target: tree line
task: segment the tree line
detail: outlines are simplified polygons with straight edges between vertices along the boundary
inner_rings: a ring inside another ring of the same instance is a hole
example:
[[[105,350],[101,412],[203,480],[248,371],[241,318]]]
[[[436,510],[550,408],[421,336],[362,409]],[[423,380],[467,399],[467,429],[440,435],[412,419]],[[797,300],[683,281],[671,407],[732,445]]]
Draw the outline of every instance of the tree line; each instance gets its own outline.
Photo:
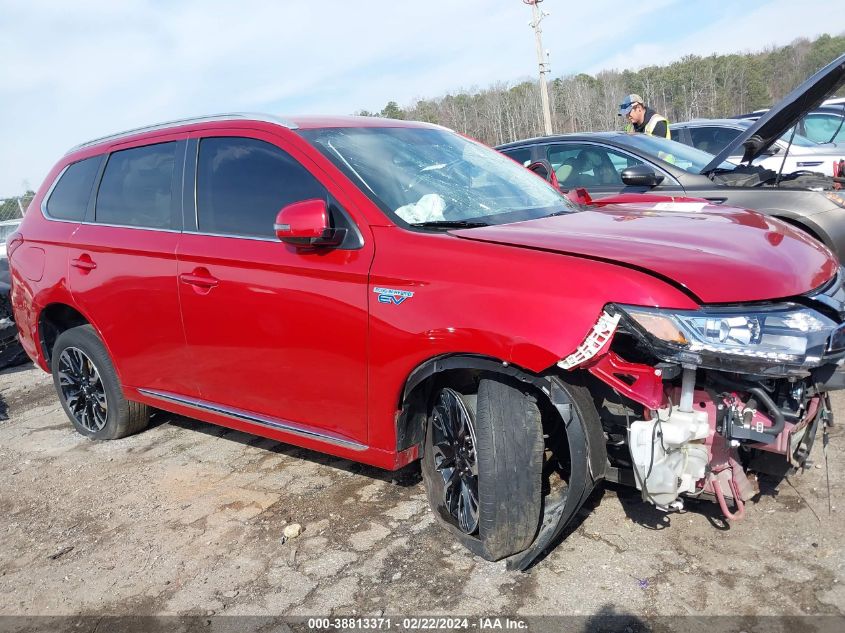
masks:
[[[774,47],[755,53],[702,56],[688,55],[668,65],[646,67],[639,70],[606,70],[592,76],[584,73],[556,78],[549,84],[553,129],[557,133],[622,129],[622,121],[617,115],[618,105],[626,94],[635,93],[643,96],[647,104],[674,122],[700,118],[728,117],[772,105],[812,74],[845,51],[845,35],[821,35],[816,40],[798,39],[786,46]],[[361,115],[425,121],[440,124],[492,145],[544,134],[540,105],[539,82],[524,81],[512,85],[501,81],[484,89],[461,92],[431,99],[424,99],[404,108],[392,100],[379,112],[360,111]]]

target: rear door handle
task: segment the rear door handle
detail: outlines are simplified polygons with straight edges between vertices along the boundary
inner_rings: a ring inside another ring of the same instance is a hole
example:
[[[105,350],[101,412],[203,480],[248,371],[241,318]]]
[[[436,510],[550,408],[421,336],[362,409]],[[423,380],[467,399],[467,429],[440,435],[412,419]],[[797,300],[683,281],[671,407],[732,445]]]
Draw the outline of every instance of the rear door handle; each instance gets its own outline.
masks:
[[[209,289],[214,287],[218,284],[218,280],[207,273],[207,271],[202,272],[198,271],[194,271],[193,273],[184,273],[179,276],[180,280],[184,283],[195,286],[200,288]]]
[[[78,258],[71,260],[71,265],[83,271],[87,272],[95,269],[97,265],[91,258],[88,254],[83,254]]]
[[[714,204],[722,204],[727,201],[727,197],[707,197],[705,199]]]

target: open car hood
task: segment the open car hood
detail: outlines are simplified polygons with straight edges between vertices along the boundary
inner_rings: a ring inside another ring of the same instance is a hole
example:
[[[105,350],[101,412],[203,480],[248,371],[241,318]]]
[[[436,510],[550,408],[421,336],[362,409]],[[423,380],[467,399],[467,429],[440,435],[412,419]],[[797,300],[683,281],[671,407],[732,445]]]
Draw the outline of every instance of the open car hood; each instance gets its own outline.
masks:
[[[509,224],[449,231],[461,238],[561,253],[610,262],[644,271],[684,288],[703,303],[740,303],[778,299],[804,294],[820,286],[836,274],[838,264],[833,255],[820,243],[779,221],[750,211],[692,202],[659,202],[647,205],[627,204]],[[612,280],[608,280],[608,288],[612,290]]]
[[[797,87],[724,148],[700,173],[706,174],[714,170],[730,156],[742,155],[742,162],[750,162],[759,156],[808,112],[817,107],[827,98],[838,90],[845,82],[845,53]]]

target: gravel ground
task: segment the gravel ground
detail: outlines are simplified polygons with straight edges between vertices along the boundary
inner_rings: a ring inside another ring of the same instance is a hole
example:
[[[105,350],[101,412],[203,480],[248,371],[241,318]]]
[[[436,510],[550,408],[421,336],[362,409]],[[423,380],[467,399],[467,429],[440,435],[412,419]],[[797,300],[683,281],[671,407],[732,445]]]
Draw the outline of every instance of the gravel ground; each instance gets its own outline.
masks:
[[[685,513],[665,515],[641,504],[636,493],[609,485],[592,497],[571,534],[528,573],[508,572],[503,563],[487,563],[461,548],[436,524],[428,508],[418,469],[388,472],[165,413],[156,413],[149,431],[118,441],[95,443],[76,434],[57,403],[50,376],[29,365],[0,373],[0,393],[8,406],[9,420],[0,421],[0,604],[0,616],[70,615],[273,615],[300,616],[460,614],[470,616],[578,615],[594,618],[626,613],[646,620],[660,616],[741,615],[744,623],[765,622],[765,616],[845,615],[845,548],[841,535],[845,514],[845,397],[834,397],[834,410],[842,424],[833,428],[828,453],[832,510],[829,514],[821,441],[816,444],[815,467],[782,481],[765,480],[761,498],[748,506],[746,520],[727,526],[714,503],[692,502]],[[285,528],[295,523],[304,529],[298,537],[283,540]]]

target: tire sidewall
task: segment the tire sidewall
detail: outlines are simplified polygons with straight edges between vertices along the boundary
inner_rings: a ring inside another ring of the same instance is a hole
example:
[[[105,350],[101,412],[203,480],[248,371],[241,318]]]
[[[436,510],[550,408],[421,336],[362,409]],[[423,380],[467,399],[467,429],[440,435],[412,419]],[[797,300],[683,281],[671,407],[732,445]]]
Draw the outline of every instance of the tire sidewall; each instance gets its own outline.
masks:
[[[102,440],[112,439],[119,436],[120,409],[124,406],[125,402],[115,371],[104,346],[91,326],[79,326],[65,331],[56,339],[51,358],[51,367],[54,385],[63,409],[78,433],[91,439]],[[83,426],[78,422],[69,408],[59,382],[59,359],[64,350],[71,347],[79,349],[86,354],[96,368],[105,392],[107,407],[106,423],[101,430],[93,432]]]
[[[435,390],[429,407],[421,468],[429,503],[437,520],[469,550],[487,560],[497,560],[516,553],[529,545],[539,527],[542,500],[540,486],[543,441],[541,423],[535,402],[524,394],[518,387],[502,377],[487,375],[480,382],[508,391],[515,409],[525,406],[521,428],[514,433],[526,432],[525,441],[518,463],[498,463],[504,458],[513,456],[500,445],[510,439],[503,432],[504,421],[499,414],[481,413],[483,405],[480,395],[484,390],[480,387],[475,408],[466,406],[476,432],[475,456],[478,472],[479,529],[473,534],[464,533],[445,507],[443,478],[434,466],[432,410],[444,387]],[[521,480],[522,484],[514,488],[525,496],[519,500],[508,496],[509,489],[501,484],[506,471],[509,478]]]

